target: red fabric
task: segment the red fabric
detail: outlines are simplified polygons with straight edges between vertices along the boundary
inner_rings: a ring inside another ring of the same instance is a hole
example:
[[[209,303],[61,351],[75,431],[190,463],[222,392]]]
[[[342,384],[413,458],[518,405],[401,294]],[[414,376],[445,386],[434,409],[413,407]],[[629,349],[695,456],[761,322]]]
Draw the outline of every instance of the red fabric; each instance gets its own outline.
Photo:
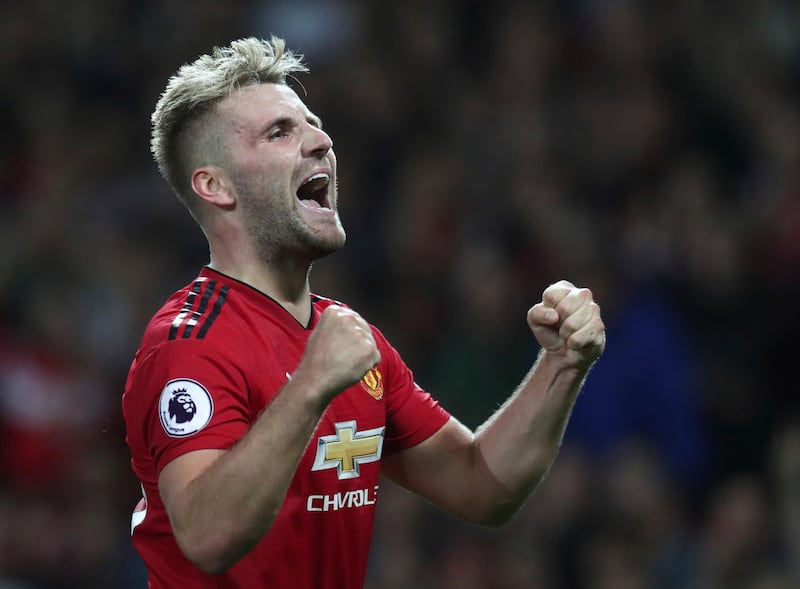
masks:
[[[298,589],[355,589],[363,586],[372,530],[380,466],[379,460],[363,462],[342,478],[333,461],[326,467],[314,469],[318,447],[338,436],[369,435],[384,429],[383,452],[395,452],[422,442],[444,425],[449,416],[430,396],[415,385],[411,372],[378,330],[374,330],[382,358],[375,374],[342,393],[330,404],[304,454],[277,519],[261,543],[223,575],[213,577],[203,574],[185,558],[176,544],[157,487],[157,475],[167,462],[188,451],[204,448],[228,448],[243,435],[298,365],[310,334],[322,310],[334,302],[327,299],[314,298],[314,315],[309,326],[302,326],[274,301],[251,287],[205,268],[197,282],[174,294],[149,324],[127,380],[123,403],[133,470],[141,481],[147,498],[146,515],[133,531],[133,541],[148,567],[152,589],[292,587]],[[191,420],[178,425],[159,399],[175,397],[177,389],[188,389],[198,410]],[[201,340],[201,328],[211,316],[224,287],[228,289],[223,303]],[[184,436],[204,423],[205,388],[214,407],[207,424],[197,432]],[[194,322],[187,337],[185,327]]]

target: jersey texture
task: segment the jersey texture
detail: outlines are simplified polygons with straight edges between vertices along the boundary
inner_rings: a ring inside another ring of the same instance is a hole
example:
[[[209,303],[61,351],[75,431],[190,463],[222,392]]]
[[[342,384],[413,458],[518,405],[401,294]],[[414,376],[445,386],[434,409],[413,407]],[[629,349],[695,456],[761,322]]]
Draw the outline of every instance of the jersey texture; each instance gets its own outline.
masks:
[[[293,374],[321,312],[335,301],[312,296],[313,312],[308,325],[301,325],[274,300],[245,284],[205,267],[194,282],[174,294],[150,321],[130,370],[122,402],[133,471],[142,483],[143,498],[133,513],[131,532],[134,544],[148,568],[150,589],[258,588],[359,589],[363,586],[377,498],[381,456],[420,444],[444,425],[450,416],[431,396],[418,387],[400,355],[373,326],[382,361],[359,382],[335,398],[327,408],[301,460],[282,507],[268,533],[253,550],[222,575],[208,576],[186,559],[175,540],[158,488],[158,474],[164,466],[180,455],[197,449],[228,449],[247,432],[253,422]]]

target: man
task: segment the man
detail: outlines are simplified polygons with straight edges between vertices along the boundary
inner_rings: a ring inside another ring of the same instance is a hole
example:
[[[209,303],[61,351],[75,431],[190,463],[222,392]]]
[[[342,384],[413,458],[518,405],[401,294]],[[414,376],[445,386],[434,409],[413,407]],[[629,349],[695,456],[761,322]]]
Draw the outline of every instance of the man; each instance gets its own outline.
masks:
[[[306,67],[275,37],[268,41],[244,38],[182,67],[170,81],[153,114],[153,151],[162,173],[202,228],[210,244],[210,262],[190,285],[174,294],[150,322],[130,371],[123,402],[133,469],[142,483],[144,495],[132,519],[132,538],[148,569],[151,588],[357,588],[363,585],[380,474],[457,516],[486,526],[507,522],[541,480],[557,452],[569,413],[589,368],[605,347],[604,327],[590,291],[563,281],[550,286],[526,318],[543,351],[511,399],[474,434],[453,418],[413,381],[412,374],[381,333],[350,308],[310,293],[308,275],[313,261],[342,247],[346,237],[337,213],[336,159],[320,121],[285,81]]]

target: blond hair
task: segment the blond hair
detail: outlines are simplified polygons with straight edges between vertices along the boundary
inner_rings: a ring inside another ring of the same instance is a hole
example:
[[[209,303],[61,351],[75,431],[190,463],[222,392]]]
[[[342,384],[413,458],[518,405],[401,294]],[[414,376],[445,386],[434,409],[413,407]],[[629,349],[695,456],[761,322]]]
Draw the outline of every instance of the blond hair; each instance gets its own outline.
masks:
[[[192,63],[183,65],[169,80],[151,116],[152,129],[151,150],[160,171],[182,202],[195,214],[195,199],[191,198],[190,180],[192,171],[202,165],[224,165],[227,157],[223,137],[211,117],[218,102],[242,87],[265,83],[285,84],[294,73],[308,71],[301,55],[287,50],[283,39],[272,36],[269,41],[253,37],[236,40],[225,47],[215,47],[211,54],[202,55]]]

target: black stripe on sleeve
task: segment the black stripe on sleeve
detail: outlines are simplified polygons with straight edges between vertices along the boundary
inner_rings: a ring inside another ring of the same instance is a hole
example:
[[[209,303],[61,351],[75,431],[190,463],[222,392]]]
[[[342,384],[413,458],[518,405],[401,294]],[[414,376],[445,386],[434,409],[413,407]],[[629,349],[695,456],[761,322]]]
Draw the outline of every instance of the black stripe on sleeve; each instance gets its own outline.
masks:
[[[225,302],[227,294],[229,290],[229,286],[226,285],[222,287],[215,301],[211,312],[206,319],[197,335],[197,339],[203,339],[219,314]]]
[[[191,317],[187,322],[182,337],[185,339],[190,337],[194,328],[207,310],[209,301],[216,287],[217,281],[213,280],[208,282],[208,283],[198,306],[197,310],[193,312]]]
[[[194,282],[190,292],[187,295],[186,300],[181,310],[172,322],[169,334],[169,339],[172,340],[176,338],[179,328],[191,311],[196,298],[200,291],[203,280],[198,280]]]

